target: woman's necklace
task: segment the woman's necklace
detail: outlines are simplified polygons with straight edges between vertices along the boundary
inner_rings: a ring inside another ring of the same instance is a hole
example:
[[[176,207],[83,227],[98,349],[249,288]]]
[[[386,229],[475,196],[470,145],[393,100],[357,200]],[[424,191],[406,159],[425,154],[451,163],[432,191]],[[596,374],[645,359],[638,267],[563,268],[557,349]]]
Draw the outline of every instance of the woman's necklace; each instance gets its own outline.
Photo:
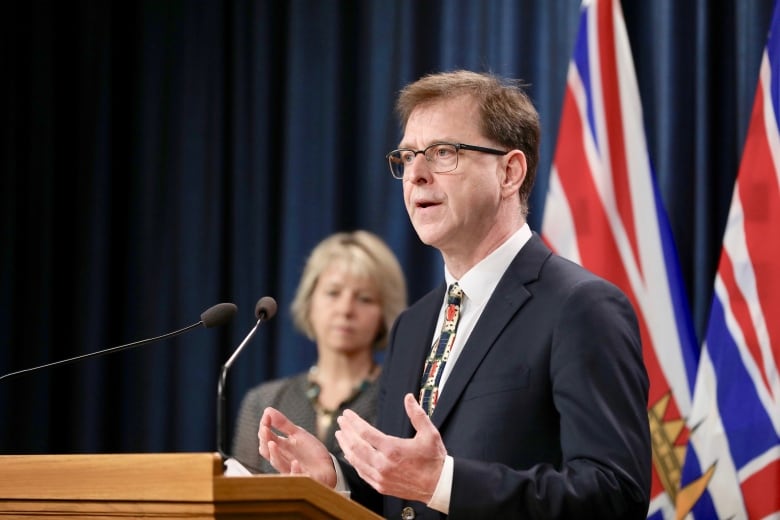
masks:
[[[380,366],[373,362],[367,375],[361,382],[354,386],[350,394],[340,405],[333,409],[325,408],[320,402],[319,397],[321,393],[321,388],[319,382],[317,381],[318,369],[317,365],[313,365],[309,370],[308,375],[308,385],[306,391],[306,396],[310,401],[316,413],[317,430],[318,436],[322,439],[327,435],[338,412],[343,405],[352,401],[368,388],[374,379]]]

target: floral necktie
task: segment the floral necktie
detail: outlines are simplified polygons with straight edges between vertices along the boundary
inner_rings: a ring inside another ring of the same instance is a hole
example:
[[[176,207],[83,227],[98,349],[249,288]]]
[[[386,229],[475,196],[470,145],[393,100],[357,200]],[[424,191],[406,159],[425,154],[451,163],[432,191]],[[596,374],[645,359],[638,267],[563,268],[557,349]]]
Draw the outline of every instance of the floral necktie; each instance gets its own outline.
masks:
[[[430,417],[433,413],[438,399],[438,388],[442,373],[455,339],[458,324],[463,293],[457,282],[449,286],[447,304],[439,341],[434,344],[426,361],[421,384],[420,397],[420,403]]]

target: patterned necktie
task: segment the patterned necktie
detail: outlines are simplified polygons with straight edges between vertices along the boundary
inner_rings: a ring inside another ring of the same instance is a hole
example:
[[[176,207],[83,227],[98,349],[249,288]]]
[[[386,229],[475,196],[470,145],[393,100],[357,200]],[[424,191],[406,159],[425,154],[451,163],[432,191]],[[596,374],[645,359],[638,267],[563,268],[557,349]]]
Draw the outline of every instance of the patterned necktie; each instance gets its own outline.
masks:
[[[432,346],[431,352],[427,358],[421,384],[420,397],[420,404],[431,417],[438,399],[438,388],[442,373],[455,339],[456,331],[459,320],[463,293],[457,282],[450,286],[448,293],[447,305],[439,341]]]

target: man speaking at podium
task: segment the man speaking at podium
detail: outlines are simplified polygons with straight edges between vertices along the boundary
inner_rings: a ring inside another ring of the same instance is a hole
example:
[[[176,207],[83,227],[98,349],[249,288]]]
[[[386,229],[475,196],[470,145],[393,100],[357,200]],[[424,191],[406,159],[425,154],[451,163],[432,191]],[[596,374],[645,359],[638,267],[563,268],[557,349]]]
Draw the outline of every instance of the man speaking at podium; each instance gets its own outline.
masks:
[[[314,436],[296,426],[275,409],[266,408],[259,426],[259,453],[282,473],[306,474],[328,486],[351,490],[351,498],[388,518],[646,518],[651,472],[651,450],[646,410],[648,387],[636,317],[628,300],[615,286],[551,252],[526,223],[529,196],[537,169],[540,132],[538,114],[524,91],[515,83],[487,74],[458,71],[427,76],[403,88],[396,104],[404,134],[398,149],[388,153],[391,174],[402,182],[405,205],[418,238],[443,254],[445,282],[400,315],[392,330],[382,378],[376,428],[347,409],[338,419],[337,439],[345,455],[337,461]]]

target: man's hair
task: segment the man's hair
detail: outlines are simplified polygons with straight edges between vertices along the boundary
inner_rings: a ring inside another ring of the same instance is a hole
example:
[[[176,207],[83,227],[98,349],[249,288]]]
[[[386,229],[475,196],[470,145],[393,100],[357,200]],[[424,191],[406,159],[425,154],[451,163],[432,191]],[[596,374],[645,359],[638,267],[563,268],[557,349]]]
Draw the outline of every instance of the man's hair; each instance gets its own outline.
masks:
[[[374,344],[375,351],[386,346],[390,329],[394,321],[407,304],[406,284],[401,267],[395,255],[381,238],[367,231],[358,230],[351,232],[339,232],[327,237],[314,248],[306,262],[291,308],[292,317],[296,327],[314,342],[316,339],[310,315],[312,294],[323,272],[334,264],[341,266],[352,275],[370,280],[378,290],[383,319]]]
[[[478,73],[459,69],[458,71],[430,74],[408,85],[400,93],[395,107],[403,130],[406,125],[411,112],[419,106],[466,95],[477,101],[481,117],[480,128],[485,137],[504,146],[506,150],[518,149],[525,153],[527,164],[526,177],[519,191],[521,207],[525,217],[528,212],[528,202],[535,179],[539,158],[540,126],[538,113],[520,81],[505,79],[489,73]]]

